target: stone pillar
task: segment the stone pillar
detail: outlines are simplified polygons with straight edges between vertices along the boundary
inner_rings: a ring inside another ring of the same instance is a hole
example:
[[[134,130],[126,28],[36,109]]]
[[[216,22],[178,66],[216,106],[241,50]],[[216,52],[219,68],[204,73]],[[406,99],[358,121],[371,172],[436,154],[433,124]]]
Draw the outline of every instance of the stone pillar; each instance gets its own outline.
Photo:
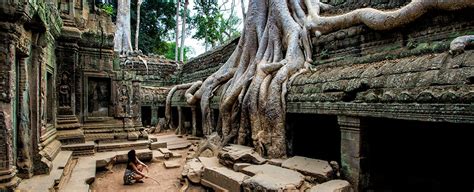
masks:
[[[197,120],[196,107],[191,107],[192,117],[192,135],[195,136],[196,136],[197,132]]]
[[[364,160],[365,153],[364,148],[366,148],[365,144],[363,141],[363,134],[360,134],[364,131],[365,126],[361,119],[357,117],[343,116],[338,116],[338,123],[340,127],[341,133],[341,165],[343,176],[352,184],[353,188],[357,191],[362,191],[363,179],[364,179],[361,165]]]
[[[158,123],[158,107],[156,106],[151,106],[151,124],[152,126],[156,126]]]
[[[182,134],[182,132],[184,125],[184,114],[182,108],[183,107],[178,106],[177,108],[178,112],[178,125],[177,132],[178,134]]]
[[[15,47],[12,42],[4,42],[0,47],[0,179],[0,191],[6,190],[9,191],[16,187],[20,180],[16,177],[17,171],[15,164],[15,150],[16,126],[17,122],[16,113],[17,98],[16,97],[17,93],[16,84],[16,56]]]

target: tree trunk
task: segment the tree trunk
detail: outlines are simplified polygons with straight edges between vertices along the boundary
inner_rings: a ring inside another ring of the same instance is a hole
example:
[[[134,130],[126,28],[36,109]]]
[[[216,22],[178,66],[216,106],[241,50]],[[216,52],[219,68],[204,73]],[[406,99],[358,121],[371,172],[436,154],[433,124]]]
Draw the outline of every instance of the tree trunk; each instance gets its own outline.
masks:
[[[184,44],[186,36],[186,23],[187,13],[187,9],[189,2],[189,0],[185,0],[184,6],[184,10],[182,20],[183,20],[182,27],[181,44],[180,57],[180,61],[183,62],[184,62],[184,48],[185,48]]]
[[[121,53],[119,54],[124,54],[127,52],[132,51],[131,34],[130,13],[130,0],[118,0],[117,19],[116,25],[117,29],[115,33],[114,40],[114,51]]]
[[[176,18],[176,25],[175,36],[176,34],[175,41],[175,61],[178,61],[179,55],[178,50],[179,52],[179,12],[181,0],[177,0]]]
[[[452,1],[438,0],[434,1],[415,0],[411,3],[395,11],[384,12],[365,8],[338,16],[323,17],[319,16],[319,9],[329,7],[316,0],[250,0],[242,34],[236,48],[227,61],[213,74],[208,77],[196,91],[196,86],[185,91],[188,104],[192,105],[200,101],[202,113],[204,134],[208,135],[212,129],[212,119],[210,115],[210,101],[216,90],[220,87],[220,104],[219,108],[222,128],[220,135],[222,135],[221,146],[234,142],[241,144],[254,145],[259,153],[270,158],[281,158],[286,156],[285,120],[286,116],[285,102],[287,82],[291,82],[295,76],[302,73],[308,69],[311,60],[312,50],[310,40],[310,30],[316,34],[327,33],[343,28],[362,23],[373,29],[390,29],[407,23],[414,20],[429,9],[436,9],[453,10],[468,7],[474,7],[472,0]],[[252,138],[251,142],[246,138]],[[186,87],[190,87],[189,83]]]
[[[140,10],[142,2],[142,0],[137,0],[137,21],[136,25],[135,42],[135,51],[138,51],[139,50],[138,45],[139,36],[140,30],[139,31],[140,27]]]
[[[244,0],[241,0],[241,8],[242,14],[242,18],[244,21],[246,17],[245,8]]]

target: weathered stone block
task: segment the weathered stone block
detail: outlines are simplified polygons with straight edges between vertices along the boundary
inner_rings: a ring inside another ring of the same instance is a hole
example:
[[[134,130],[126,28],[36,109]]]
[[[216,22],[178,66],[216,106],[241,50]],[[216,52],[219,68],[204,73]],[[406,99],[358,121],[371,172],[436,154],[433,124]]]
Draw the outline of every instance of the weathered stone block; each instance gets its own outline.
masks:
[[[313,177],[319,182],[323,182],[328,180],[332,177],[333,173],[333,170],[328,161],[309,158],[299,156],[295,156],[286,160],[282,163],[282,167],[298,171],[303,174],[309,176]]]
[[[351,186],[349,182],[344,180],[332,180],[312,187],[307,191],[311,192],[352,192],[354,191]]]
[[[167,143],[165,142],[153,142],[152,144],[151,142],[150,149],[155,150],[159,148],[167,148]]]
[[[296,171],[268,164],[262,165],[253,165],[243,168],[242,172],[253,177],[245,180],[243,184],[242,184],[244,191],[282,191],[286,189],[292,189],[299,188],[303,184],[304,180],[304,176],[300,173]]]
[[[250,177],[242,173],[236,172],[224,167],[211,167],[209,168],[205,168],[203,173],[203,177],[202,178],[207,181],[222,188],[232,192],[237,192],[241,191],[241,185],[244,180],[249,178]],[[212,187],[212,185],[211,185],[207,187]]]
[[[165,161],[164,164],[165,168],[169,169],[173,168],[177,168],[181,166],[180,165],[179,162],[175,161]]]

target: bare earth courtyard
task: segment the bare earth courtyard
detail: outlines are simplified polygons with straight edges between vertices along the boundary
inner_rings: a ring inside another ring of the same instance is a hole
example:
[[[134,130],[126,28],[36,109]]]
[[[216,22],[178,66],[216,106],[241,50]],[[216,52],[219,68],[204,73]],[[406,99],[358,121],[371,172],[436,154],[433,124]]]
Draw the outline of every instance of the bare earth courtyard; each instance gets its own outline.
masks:
[[[149,166],[149,172],[144,172],[149,176],[159,181],[159,185],[151,179],[144,179],[144,183],[136,183],[132,185],[123,185],[123,176],[127,165],[123,163],[119,164],[115,164],[111,170],[98,170],[96,174],[96,178],[91,187],[91,191],[96,192],[115,192],[138,191],[148,192],[155,191],[172,192],[179,191],[183,184],[180,180],[181,173],[189,151],[189,146],[184,149],[171,150],[176,157],[171,157],[168,159],[163,158],[161,154],[157,150],[153,150],[154,156],[150,162],[143,162]],[[177,163],[180,167],[166,168],[164,163],[166,161]],[[205,191],[202,187],[189,187],[187,191],[195,191],[193,192]],[[159,137],[174,138],[172,133],[166,133],[164,134],[154,135]],[[169,142],[176,142],[174,139]],[[180,139],[181,143],[184,139]]]
[[[91,188],[92,191],[101,192],[114,192],[137,191],[150,192],[154,191],[173,192],[178,191],[182,185],[179,180],[180,175],[182,170],[182,166],[178,168],[168,169],[165,168],[162,161],[154,159],[150,162],[144,162],[149,166],[150,172],[147,174],[160,182],[158,185],[153,180],[149,179],[145,179],[143,183],[137,183],[133,185],[123,185],[123,175],[127,164],[118,164],[113,167],[112,171],[106,171],[98,172],[94,183]],[[184,150],[175,151],[183,155],[180,159],[174,159],[182,165],[185,163],[185,155],[188,150],[186,149]]]

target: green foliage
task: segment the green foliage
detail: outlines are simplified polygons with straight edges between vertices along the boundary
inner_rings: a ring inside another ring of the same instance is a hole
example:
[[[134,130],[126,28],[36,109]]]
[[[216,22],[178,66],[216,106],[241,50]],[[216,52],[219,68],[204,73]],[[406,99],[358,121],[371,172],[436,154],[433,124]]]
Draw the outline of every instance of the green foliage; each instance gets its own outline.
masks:
[[[192,18],[192,23],[196,29],[196,33],[192,37],[197,39],[204,40],[206,44],[210,44],[215,47],[219,42],[221,44],[230,39],[239,35],[239,31],[237,29],[240,19],[234,15],[230,18],[225,18],[224,14],[219,9],[218,1],[211,1],[195,0],[195,5],[194,9],[196,13]]]
[[[97,6],[106,13],[111,16],[114,16],[116,13],[116,11],[114,7],[112,6],[114,5],[108,4],[104,4],[102,3]]]
[[[175,53],[176,43],[174,42],[164,42],[161,47],[162,49],[161,51],[165,52],[165,54],[162,54],[167,58],[173,60],[175,59]],[[192,48],[187,46],[185,46],[184,51],[184,60],[185,62],[188,60],[187,53],[188,53],[192,52]],[[178,56],[180,53],[180,49],[178,49]]]
[[[172,36],[174,33],[174,29],[176,25],[174,18],[176,12],[176,7],[175,3],[171,2],[167,2],[162,0],[146,0],[141,4],[140,17],[140,24],[139,45],[139,49],[146,54],[151,53],[162,55],[166,54],[168,50],[167,43],[166,41],[172,40]],[[136,0],[131,0],[131,14],[132,36],[132,43],[134,46],[136,24],[137,18],[137,9]]]

